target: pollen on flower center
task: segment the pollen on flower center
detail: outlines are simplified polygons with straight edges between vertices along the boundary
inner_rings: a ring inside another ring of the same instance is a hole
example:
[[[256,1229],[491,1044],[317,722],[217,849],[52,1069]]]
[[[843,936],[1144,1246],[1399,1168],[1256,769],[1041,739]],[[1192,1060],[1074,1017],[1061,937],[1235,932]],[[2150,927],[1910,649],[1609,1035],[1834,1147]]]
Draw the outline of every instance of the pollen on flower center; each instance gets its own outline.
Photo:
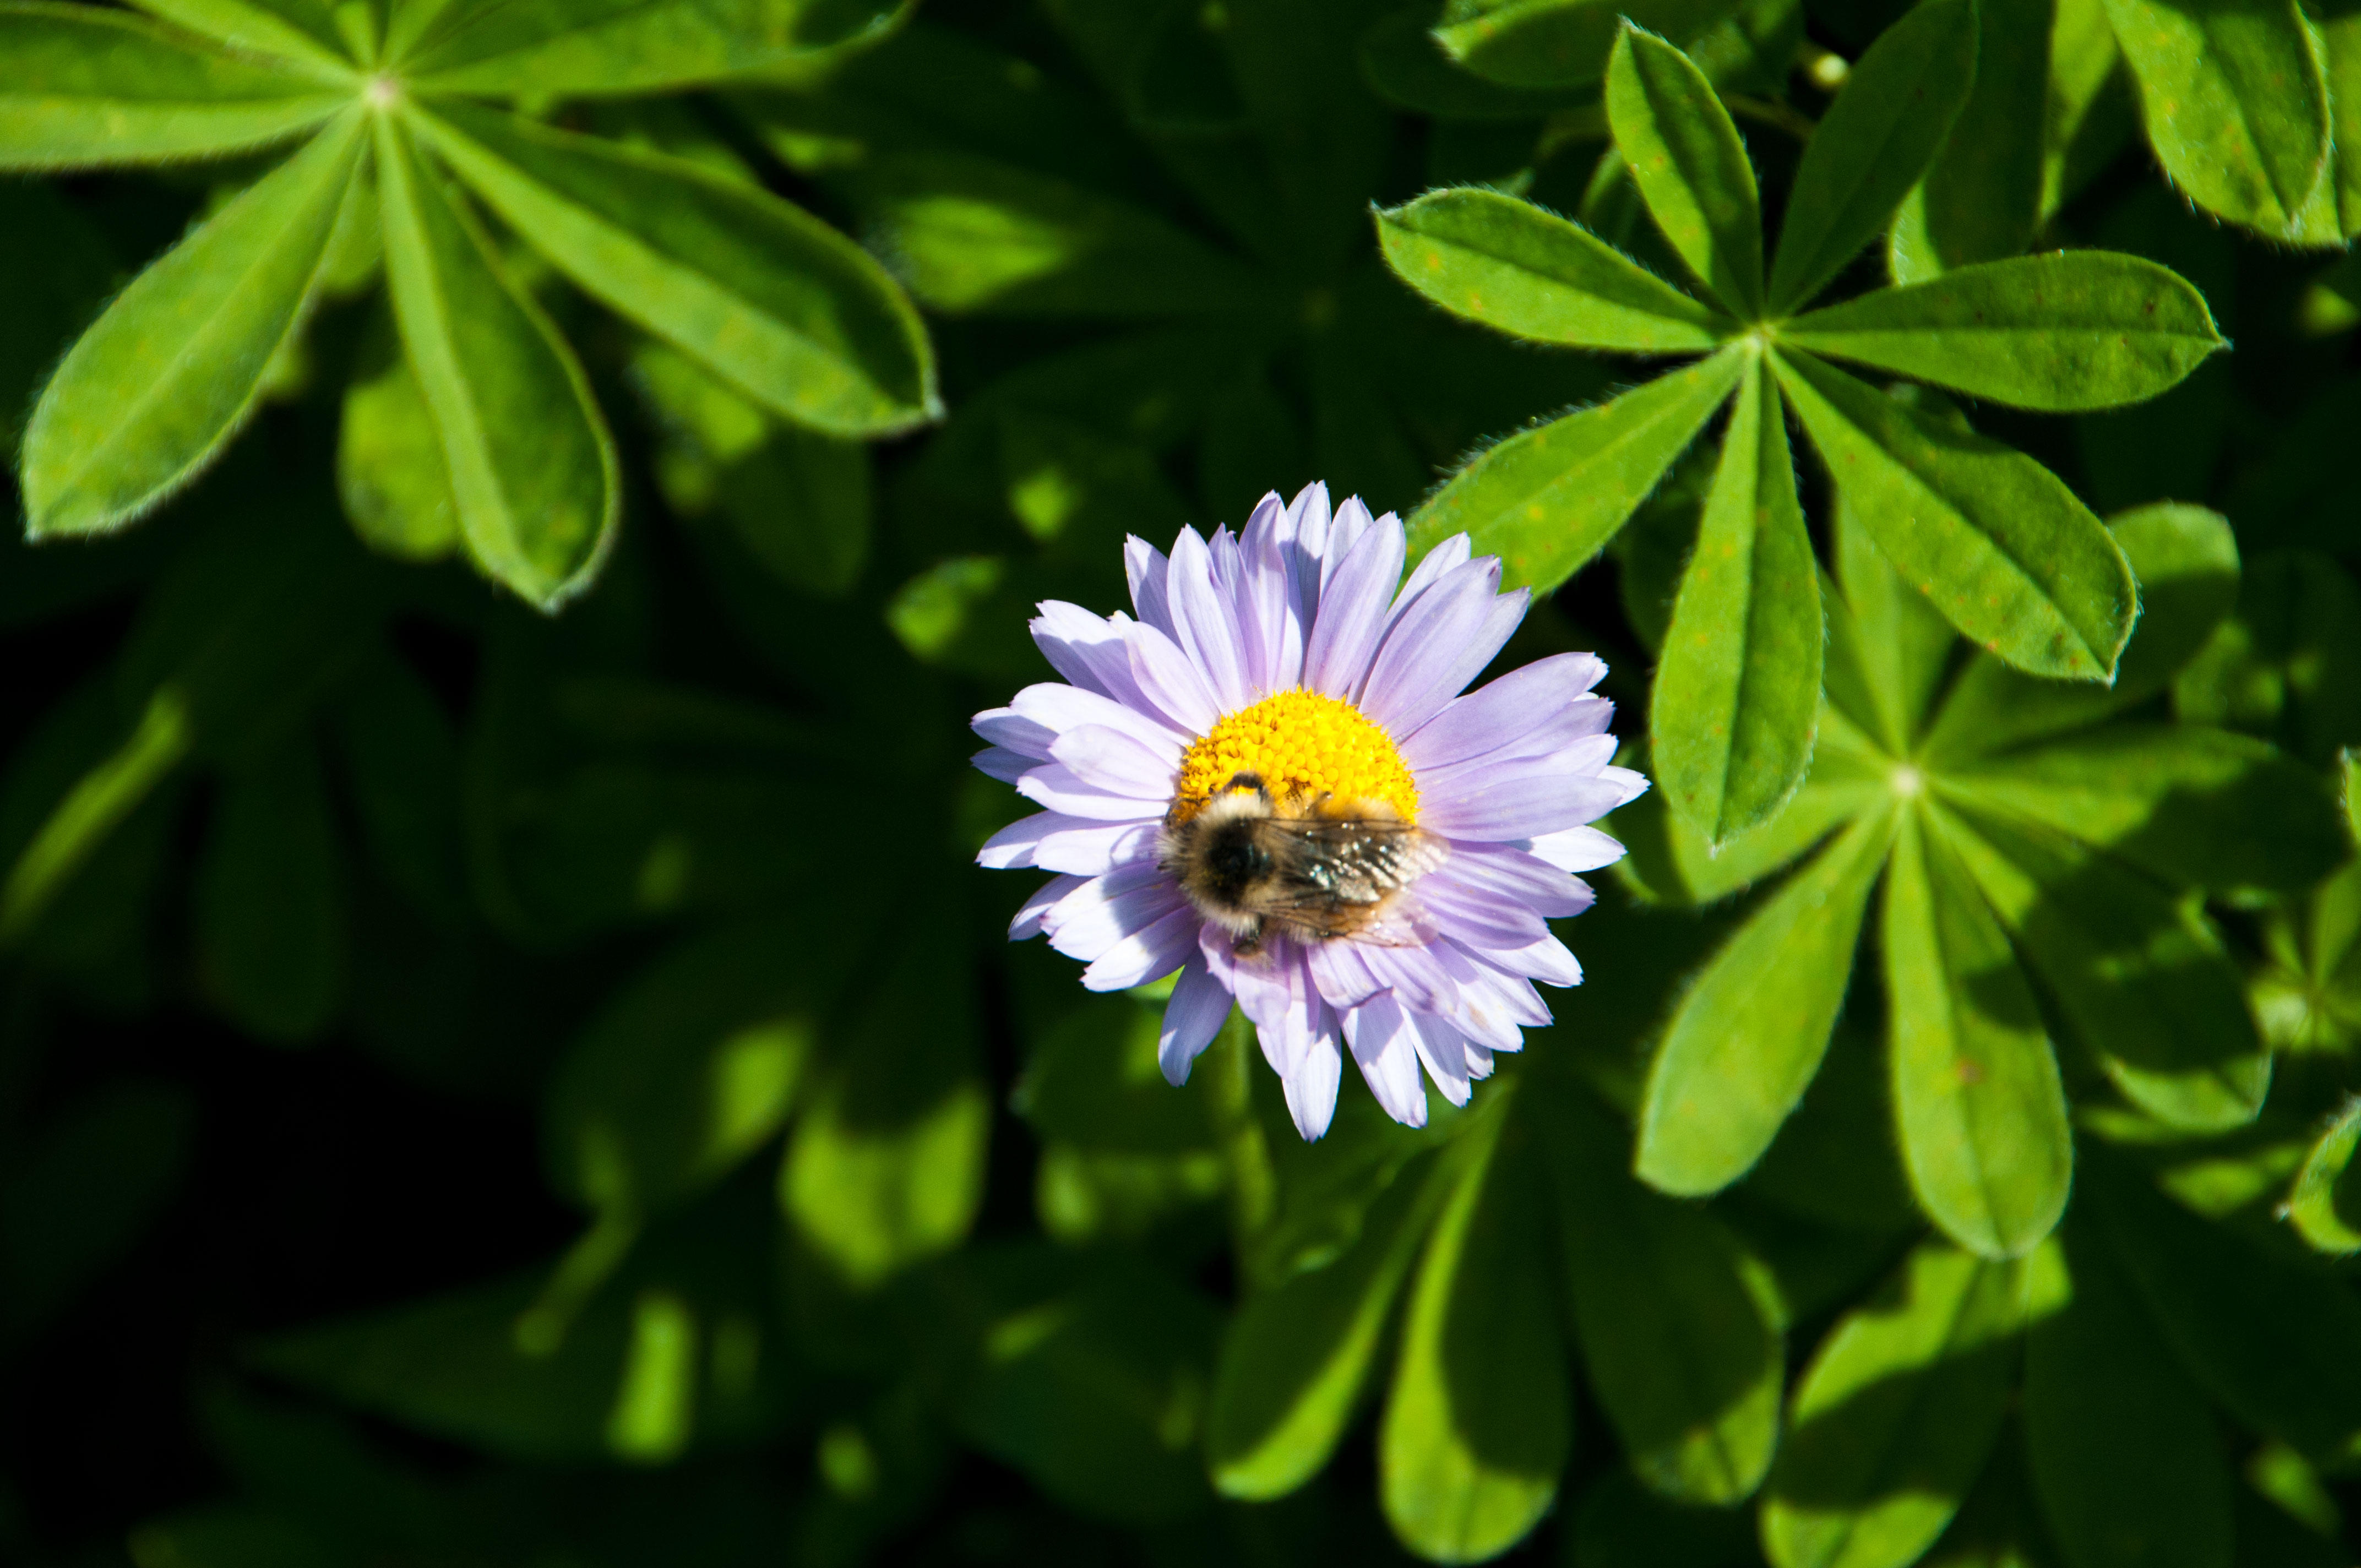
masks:
[[[1223,718],[1184,753],[1170,817],[1175,823],[1187,820],[1240,772],[1257,774],[1271,795],[1283,806],[1301,810],[1324,794],[1341,801],[1383,800],[1405,821],[1415,821],[1419,798],[1415,781],[1390,736],[1349,702],[1302,688],[1283,691]]]

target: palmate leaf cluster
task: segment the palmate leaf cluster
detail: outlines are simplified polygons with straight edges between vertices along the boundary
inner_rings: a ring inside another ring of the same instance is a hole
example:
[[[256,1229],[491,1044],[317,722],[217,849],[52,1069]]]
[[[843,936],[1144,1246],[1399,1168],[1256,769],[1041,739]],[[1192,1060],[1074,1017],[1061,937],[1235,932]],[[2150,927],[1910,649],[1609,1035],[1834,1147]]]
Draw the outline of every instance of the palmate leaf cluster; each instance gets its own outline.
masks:
[[[137,8],[14,0],[0,24],[0,389],[26,536],[0,550],[0,620],[14,657],[0,828],[0,1337],[15,1413],[0,1449],[0,1552],[15,1562],[161,1564],[1561,1562],[1574,1568],[2327,1568],[2351,1560],[2361,1460],[2361,603],[2355,284],[2344,260],[2349,19],[2324,6],[2095,0],[1269,0],[1207,6],[1093,0],[155,0]],[[965,716],[1044,676],[1023,625],[1041,598],[1118,607],[1122,538],[1225,521],[1315,478],[1497,554],[1541,597],[1502,663],[1598,649],[1628,752],[1656,786],[1606,823],[1631,850],[1565,937],[1587,975],[1467,1105],[1406,1130],[1353,1090],[1307,1146],[1238,1020],[1176,1091],[1156,1065],[1162,985],[1094,997],[1056,955],[1002,939],[1027,887],[969,863],[1017,803],[966,767]]]

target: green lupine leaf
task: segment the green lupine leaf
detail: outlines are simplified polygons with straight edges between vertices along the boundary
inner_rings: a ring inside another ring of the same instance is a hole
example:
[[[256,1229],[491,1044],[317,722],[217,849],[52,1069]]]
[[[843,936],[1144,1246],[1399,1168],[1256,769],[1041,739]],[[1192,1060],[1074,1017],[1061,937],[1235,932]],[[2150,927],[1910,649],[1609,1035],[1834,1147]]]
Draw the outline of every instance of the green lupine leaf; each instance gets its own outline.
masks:
[[[2314,1142],[2297,1178],[2287,1203],[2287,1218],[2307,1243],[2319,1252],[2345,1257],[2361,1250],[2361,1173],[2356,1173],[2353,1161],[2356,1146],[2361,1146],[2361,1100],[2349,1102]]]
[[[1714,298],[1742,320],[1759,319],[1763,300],[1760,203],[1752,167],[1734,125],[1703,73],[1685,55],[1663,39],[1627,26],[1615,46],[1607,78],[1605,101],[1614,138],[1661,232]]]
[[[2253,1121],[2270,1081],[2270,1059],[2248,1013],[2238,971],[2200,920],[2138,873],[2054,830],[1994,821],[1968,824],[1946,822],[1949,841],[2012,935],[2020,956],[2128,1100],[2166,1124],[2216,1132]]]
[[[1811,850],[1828,832],[1891,799],[1893,761],[1869,743],[1838,709],[1823,707],[1817,722],[1817,740],[1806,781],[1778,815],[1718,847],[1664,804],[1661,790],[1653,791],[1614,814],[1612,829],[1632,851],[1621,867],[1656,899],[1681,904],[1711,905],[1774,873]]]
[[[1940,689],[1958,642],[1956,633],[1922,592],[1903,578],[1878,546],[1860,510],[1841,489],[1837,493],[1834,523],[1837,581],[1841,589],[1824,592],[1828,608],[1828,692],[1829,702],[1877,740],[1887,757],[1899,758],[1913,754],[1929,706]]]
[[[352,100],[312,74],[206,51],[133,15],[86,5],[15,0],[0,6],[0,53],[10,64],[0,88],[0,169],[34,170],[92,168],[243,151],[285,138],[324,123]]]
[[[1656,379],[1609,401],[1509,438],[1468,463],[1410,519],[1411,549],[1414,554],[1455,533],[1467,532],[1477,551],[1503,558],[1505,586],[1525,585],[1542,592],[1554,587],[1601,549],[1675,461],[1743,374],[1743,356],[1728,352]]]
[[[435,93],[551,95],[637,93],[781,67],[808,68],[888,37],[908,10],[896,0],[852,0],[842,5],[794,0],[526,0],[520,4],[467,4],[425,24],[397,25],[392,36],[399,42],[407,32],[417,39],[397,60],[407,78]]]
[[[2115,1257],[2170,1345],[2197,1381],[2236,1418],[2321,1462],[2348,1459],[2361,1435],[2361,1368],[2349,1348],[2361,1341],[2361,1303],[2345,1283],[2295,1256],[2257,1245],[2228,1227],[2209,1223],[2161,1194],[2117,1158],[2093,1154],[2084,1160],[2084,1186]]]
[[[1700,1208],[1664,1197],[1635,1182],[1621,1157],[1626,1135],[1575,1089],[1557,1089],[1547,1148],[1556,1178],[1557,1211],[1576,1334],[1593,1387],[1640,1478],[1663,1496],[1691,1504],[1725,1508],[1752,1495],[1769,1466],[1778,1432],[1784,1364],[1776,1298],[1763,1271],[1719,1223]]]
[[[1895,282],[1915,282],[1960,266],[2018,255],[2027,247],[2041,216],[2045,132],[2051,91],[2051,42],[2056,0],[1978,0],[1977,79],[1939,153],[1897,214],[1889,240],[1889,259]]]
[[[2048,86],[2044,125],[2039,221],[2047,222],[2107,165],[2138,132],[2133,93],[2103,0],[2057,0],[2049,30],[2049,59],[2043,73]]]
[[[2080,1568],[2228,1568],[2232,1561],[2231,1475],[2214,1418],[2106,1254],[2105,1243],[2077,1220],[2063,1237],[2071,1283],[2071,1302],[2032,1327],[2027,1338],[2023,1421],[2034,1486],[2068,1561]]]
[[[1493,1127],[1470,1129],[1455,1183],[1444,1203],[1405,1305],[1400,1352],[1378,1433],[1379,1487],[1384,1511],[1399,1540],[1432,1562],[1473,1563],[1496,1555],[1529,1533],[1554,1500],[1571,1440],[1571,1401],[1546,1266],[1534,1240],[1543,1219],[1533,1190],[1532,1151],[1512,1132],[1503,1136],[1504,1094],[1496,1089],[1490,1099]]]
[[[1664,642],[1651,704],[1652,751],[1659,784],[1675,809],[1717,846],[1776,813],[1801,783],[1810,759],[1821,680],[1822,621],[1817,566],[1800,506],[1778,393],[1757,360],[1750,361],[1726,434],[1723,454]]]
[[[857,1291],[872,1290],[922,1259],[950,1250],[965,1238],[982,1200],[992,1115],[964,985],[946,979],[941,953],[916,941],[849,1025],[834,1052],[841,1065],[815,1089],[813,1102],[794,1126],[779,1174],[779,1197],[794,1234],[843,1284]]]
[[[619,505],[616,454],[579,365],[539,310],[504,275],[483,236],[421,165],[408,137],[390,117],[378,121],[378,165],[390,289],[407,357],[435,423],[464,540],[479,567],[533,604],[552,609],[588,587],[613,537]]]
[[[611,996],[582,1032],[552,1078],[544,1102],[544,1146],[553,1187],[585,1207],[646,1215],[708,1188],[777,1134],[811,1066],[822,1014],[840,991],[869,924],[811,910],[723,927],[675,946]]]
[[[2323,180],[2332,144],[2330,98],[2322,51],[2297,0],[2208,0],[2180,6],[2153,0],[2105,0],[2116,38],[2140,87],[2150,141],[2168,176],[2194,201],[2215,214],[2278,236],[2292,230]]]
[[[307,729],[243,762],[225,776],[198,871],[194,898],[196,959],[201,982],[211,998],[239,1025],[267,1039],[292,1043],[313,1038],[327,1025],[342,998],[347,964],[348,930],[342,852],[315,742]]]
[[[1351,1250],[1327,1266],[1294,1275],[1274,1289],[1252,1299],[1233,1317],[1218,1363],[1207,1427],[1208,1452],[1215,1487],[1225,1496],[1249,1500],[1275,1499],[1295,1490],[1321,1470],[1341,1441],[1378,1354],[1381,1336],[1444,1191],[1429,1155],[1404,1168],[1375,1201]]]
[[[365,339],[362,360],[346,386],[341,411],[337,452],[338,491],[353,530],[370,548],[398,560],[424,561],[445,557],[460,544],[458,511],[435,422],[386,310]]]
[[[1737,7],[1732,0],[1451,0],[1433,36],[1450,56],[1477,75],[1505,85],[1523,87],[1578,86],[1597,82],[1605,71],[1620,22],[1625,16],[1641,27],[1683,43],[1707,31]]]
[[[2235,611],[2174,679],[2175,713],[2183,722],[2224,725],[2264,736],[2315,766],[2332,765],[2339,748],[2361,742],[2361,590],[2342,565],[2320,551],[2271,551],[2250,563],[2242,581]]]
[[[2226,518],[2203,508],[2160,502],[2112,519],[2111,530],[2132,566],[2139,589],[2141,611],[2110,687],[2037,680],[1988,657],[1977,657],[1960,674],[1928,732],[1922,755],[1931,763],[1987,754],[2092,724],[2148,698],[2168,685],[2213,633],[2237,598],[2241,571],[2235,541]]]
[[[1762,1559],[1750,1514],[1742,1510],[1691,1508],[1666,1501],[1643,1486],[1628,1470],[1609,1469],[1583,1493],[1564,1527],[1566,1561],[1594,1568],[1761,1568]]]
[[[346,11],[342,18],[327,0],[143,0],[140,9],[243,54],[275,56],[326,82],[357,85],[356,61],[367,58],[370,39],[348,35],[344,23],[360,20],[362,14]]]
[[[2059,1069],[2031,989],[1990,905],[1960,863],[1939,817],[1913,811],[1899,834],[1886,883],[1883,942],[1892,1016],[1894,1105],[1905,1165],[1919,1200],[1942,1230],[1970,1250],[1994,1259],[2022,1256],[2050,1233],[2062,1214],[2072,1173],[2072,1143]]]
[[[837,434],[879,434],[937,417],[932,356],[916,313],[878,265],[841,236],[782,201],[682,160],[556,131],[490,111],[453,104],[415,120],[428,142],[511,225],[586,290],[703,362],[784,418]]]
[[[1377,215],[1380,248],[1397,275],[1437,304],[1457,315],[1532,340],[1590,348],[1647,353],[1698,352],[1712,349],[1727,334],[1731,323],[1647,271],[1576,224],[1502,192],[1473,188],[1436,192]]]
[[[1743,1175],[1766,1149],[1816,1073],[1845,994],[1861,919],[1894,828],[1883,813],[1856,822],[1758,909],[1698,976],[1675,1014],[1650,1070],[1640,1114],[1635,1170],[1649,1184],[1677,1196],[1717,1191]]]
[[[136,519],[191,479],[215,455],[254,407],[273,358],[296,329],[364,146],[360,115],[350,112],[280,168],[257,182],[141,273],[68,353],[27,423],[21,484],[30,536],[102,533]]]
[[[1415,7],[1395,12],[1372,24],[1361,38],[1356,54],[1362,74],[1373,93],[1387,103],[1447,121],[1492,122],[1536,117],[1582,103],[1589,94],[1580,88],[1521,89],[1492,82],[1455,64],[1430,30],[1433,11]]]
[[[2001,1430],[2014,1380],[2017,1333],[2037,1288],[2031,1277],[2052,1265],[2046,1252],[2026,1262],[1992,1263],[1938,1241],[1916,1247],[1884,1289],[1841,1319],[1813,1357],[1792,1402],[1789,1434],[1771,1474],[1761,1515],[1762,1541],[1774,1568],[1904,1568],[1933,1543],[1966,1496]]]
[[[1933,422],[1808,355],[1782,352],[1773,357],[1781,385],[1844,492],[1888,560],[1972,641],[2020,668],[2053,678],[2111,679],[2136,612],[2136,587],[2124,556],[2103,525],[2050,471],[2010,447]]]
[[[1905,14],[1859,60],[1810,140],[1795,175],[1770,276],[1768,308],[1774,316],[1785,315],[1817,294],[1887,224],[1939,150],[1974,82],[1977,21],[1973,0],[1933,0]]]
[[[2313,209],[2324,217],[2333,214],[2339,236],[2349,238],[2361,228],[2361,12],[2346,10],[2332,15],[2305,15],[2323,49],[2324,81],[2329,88],[2331,127],[2331,159],[2323,189],[2314,192]]]
[[[2078,738],[2035,748],[1946,773],[1945,786],[1968,804],[2049,826],[2101,847],[2172,883],[2224,891],[2251,888],[2295,890],[2309,886],[2344,855],[2345,839],[2334,797],[2318,775],[2251,738],[2200,728],[2123,723]]]
[[[2059,412],[2085,411],[2147,400],[2177,385],[2209,355],[2226,347],[2201,295],[2169,269],[2136,256],[2080,249],[1964,266],[1926,281],[1875,292],[1798,317],[1779,328],[1782,342],[2014,406]]]
[[[984,159],[931,151],[872,159],[842,178],[873,243],[920,301],[939,311],[1027,316],[1203,316],[1250,313],[1272,305],[1267,284],[1240,261],[1146,208],[1057,179]]]

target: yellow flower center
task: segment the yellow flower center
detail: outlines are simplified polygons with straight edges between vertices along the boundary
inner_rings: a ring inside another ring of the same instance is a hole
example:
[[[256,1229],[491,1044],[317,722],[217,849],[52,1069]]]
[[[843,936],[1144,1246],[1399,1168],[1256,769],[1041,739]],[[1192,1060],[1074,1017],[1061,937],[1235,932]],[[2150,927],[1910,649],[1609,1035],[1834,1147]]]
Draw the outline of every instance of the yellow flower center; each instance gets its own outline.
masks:
[[[1350,703],[1302,688],[1286,690],[1225,717],[1185,752],[1170,817],[1175,824],[1190,819],[1238,773],[1253,773],[1283,809],[1300,812],[1325,795],[1343,801],[1384,801],[1406,822],[1415,822],[1419,794],[1412,775],[1389,735]]]

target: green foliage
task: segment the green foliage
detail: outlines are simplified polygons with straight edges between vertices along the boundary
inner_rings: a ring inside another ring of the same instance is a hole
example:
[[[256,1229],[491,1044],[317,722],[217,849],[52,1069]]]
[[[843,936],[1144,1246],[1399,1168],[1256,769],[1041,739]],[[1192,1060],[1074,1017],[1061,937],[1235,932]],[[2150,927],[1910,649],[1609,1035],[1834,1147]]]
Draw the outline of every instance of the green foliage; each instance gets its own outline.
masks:
[[[2224,0],[1260,0],[1252,5],[856,0],[0,0],[0,409],[25,534],[0,560],[0,628],[14,655],[0,803],[0,1327],[16,1436],[0,1460],[0,1556],[40,1565],[1025,1563],[1545,1561],[1591,1568],[2330,1568],[2353,1557],[2361,1339],[2361,608],[2351,470],[2353,268],[2316,255],[2361,232],[2361,29],[2345,7]],[[1406,1129],[1348,1082],[1327,1135],[1305,1145],[1240,1016],[1174,1089],[1159,1057],[1169,981],[1093,995],[1057,956],[1002,940],[1022,889],[970,864],[1017,805],[966,764],[962,718],[1046,675],[1025,624],[1043,601],[1121,605],[1124,551],[1318,480],[1406,516],[1416,553],[1464,532],[1535,601],[1499,668],[1593,649],[1643,794],[1605,825],[1629,850],[1564,937],[1586,973],[1467,1102]]]

